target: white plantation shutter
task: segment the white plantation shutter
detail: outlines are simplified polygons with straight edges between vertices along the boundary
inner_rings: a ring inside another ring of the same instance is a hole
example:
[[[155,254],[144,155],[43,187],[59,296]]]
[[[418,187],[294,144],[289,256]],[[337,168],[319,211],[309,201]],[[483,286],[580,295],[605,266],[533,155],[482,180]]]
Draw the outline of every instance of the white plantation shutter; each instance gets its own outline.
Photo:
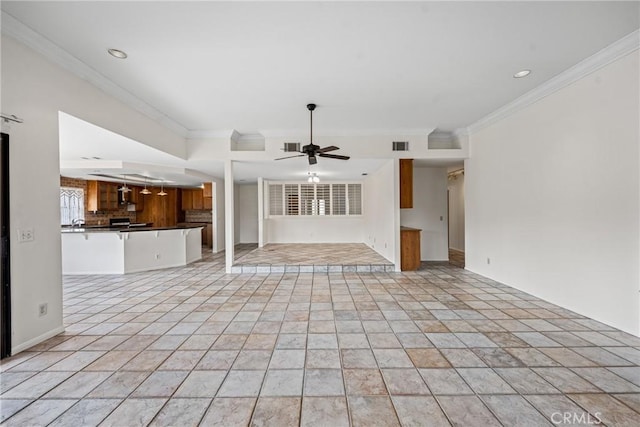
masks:
[[[362,215],[362,185],[338,183],[332,184],[325,183],[319,184],[269,184],[269,214],[274,217],[283,215],[290,216],[335,216]]]
[[[284,188],[285,196],[285,215],[299,215],[299,184],[285,184]]]
[[[283,215],[283,184],[270,184],[269,187],[269,211],[270,215]]]
[[[346,184],[333,184],[332,189],[333,215],[347,215],[346,206]]]
[[[330,201],[331,189],[331,184],[316,184],[316,198],[315,202],[314,211],[316,215],[329,215],[331,211],[330,209],[331,205]]]
[[[301,208],[300,215],[315,215],[314,207],[314,203],[315,199],[314,194],[315,184],[300,184],[300,194]]]
[[[362,215],[362,205],[361,184],[348,184],[348,207],[349,205],[348,214],[351,215]]]

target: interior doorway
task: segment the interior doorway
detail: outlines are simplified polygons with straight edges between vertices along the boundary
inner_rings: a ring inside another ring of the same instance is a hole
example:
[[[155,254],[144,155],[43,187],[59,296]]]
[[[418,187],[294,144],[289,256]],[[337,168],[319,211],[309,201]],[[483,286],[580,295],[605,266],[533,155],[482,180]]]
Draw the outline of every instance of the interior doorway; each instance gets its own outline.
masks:
[[[0,343],[0,359],[11,355],[11,317],[10,274],[10,261],[9,252],[10,248],[9,209],[9,135],[1,132],[0,153],[0,240],[1,244],[0,265]]]
[[[457,165],[459,166],[450,167],[448,171],[448,179],[447,190],[448,200],[447,204],[448,208],[448,234],[449,262],[459,267],[464,268],[465,264],[465,223],[464,200],[464,165]]]

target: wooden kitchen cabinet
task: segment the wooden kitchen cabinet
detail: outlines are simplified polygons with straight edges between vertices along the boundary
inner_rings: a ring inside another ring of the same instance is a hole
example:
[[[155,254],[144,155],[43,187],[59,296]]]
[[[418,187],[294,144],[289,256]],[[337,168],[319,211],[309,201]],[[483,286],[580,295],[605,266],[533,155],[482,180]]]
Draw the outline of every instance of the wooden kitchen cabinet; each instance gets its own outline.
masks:
[[[192,190],[188,189],[181,189],[182,196],[181,205],[182,210],[184,211],[193,209],[192,196]]]
[[[400,159],[400,208],[413,208],[413,159]]]
[[[201,210],[204,208],[203,191],[200,189],[195,189],[191,190],[192,204],[192,208],[190,209],[197,210]]]
[[[118,190],[118,186],[116,183],[97,181],[87,181],[87,210],[92,212],[117,210],[119,209]]]
[[[204,194],[205,194],[203,189],[181,189],[182,198],[181,199],[181,208],[183,211],[192,210],[208,210],[212,209],[212,197],[205,197]]]
[[[141,212],[144,210],[144,206],[145,196],[140,193],[143,188],[141,187],[131,186],[131,192],[127,193],[127,197],[128,202],[134,204],[136,212]]]
[[[209,183],[204,183],[203,192],[203,197],[206,198],[210,198],[213,196],[212,191],[212,183],[208,182]]]
[[[421,258],[420,245],[420,234],[421,230],[407,227],[401,227],[401,271],[409,271],[418,270],[420,267]]]

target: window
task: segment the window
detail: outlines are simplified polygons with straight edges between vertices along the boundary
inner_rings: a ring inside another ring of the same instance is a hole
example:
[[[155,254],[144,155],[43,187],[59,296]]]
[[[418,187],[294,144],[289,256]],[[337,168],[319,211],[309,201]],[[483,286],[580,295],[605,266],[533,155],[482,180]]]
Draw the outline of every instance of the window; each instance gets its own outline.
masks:
[[[299,203],[298,184],[285,184],[284,187],[286,205],[285,208],[285,215],[299,215]]]
[[[269,215],[274,216],[335,216],[362,215],[362,185],[358,183],[348,184],[269,184]]]
[[[84,219],[84,190],[80,188],[70,188],[62,187],[60,190],[60,200],[61,222],[62,225],[71,225],[74,220]]]
[[[349,215],[359,215],[362,213],[361,188],[361,184],[348,184],[348,199]]]
[[[331,212],[330,194],[331,184],[316,184],[316,196],[314,202],[314,211],[316,215],[329,215]]]
[[[333,215],[347,215],[346,204],[346,184],[333,184]]]

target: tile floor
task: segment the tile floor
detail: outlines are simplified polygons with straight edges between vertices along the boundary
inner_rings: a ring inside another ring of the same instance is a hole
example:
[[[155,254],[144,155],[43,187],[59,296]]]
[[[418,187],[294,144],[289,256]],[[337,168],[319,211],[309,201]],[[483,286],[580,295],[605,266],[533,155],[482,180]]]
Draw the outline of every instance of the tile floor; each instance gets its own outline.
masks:
[[[66,332],[2,362],[0,420],[6,426],[81,426],[194,425],[211,426],[431,426],[552,425],[563,420],[586,425],[599,421],[608,426],[638,426],[640,422],[640,339],[454,266],[438,265],[423,271],[404,273],[373,273],[223,274],[224,254],[208,255],[204,261],[180,268],[122,276],[66,276],[64,286]]]
[[[302,273],[309,272],[322,273],[361,272],[378,272],[393,271],[395,267],[392,263],[364,244],[269,244],[259,249],[256,245],[249,245],[245,244],[240,246],[241,254],[236,254],[232,273]]]

